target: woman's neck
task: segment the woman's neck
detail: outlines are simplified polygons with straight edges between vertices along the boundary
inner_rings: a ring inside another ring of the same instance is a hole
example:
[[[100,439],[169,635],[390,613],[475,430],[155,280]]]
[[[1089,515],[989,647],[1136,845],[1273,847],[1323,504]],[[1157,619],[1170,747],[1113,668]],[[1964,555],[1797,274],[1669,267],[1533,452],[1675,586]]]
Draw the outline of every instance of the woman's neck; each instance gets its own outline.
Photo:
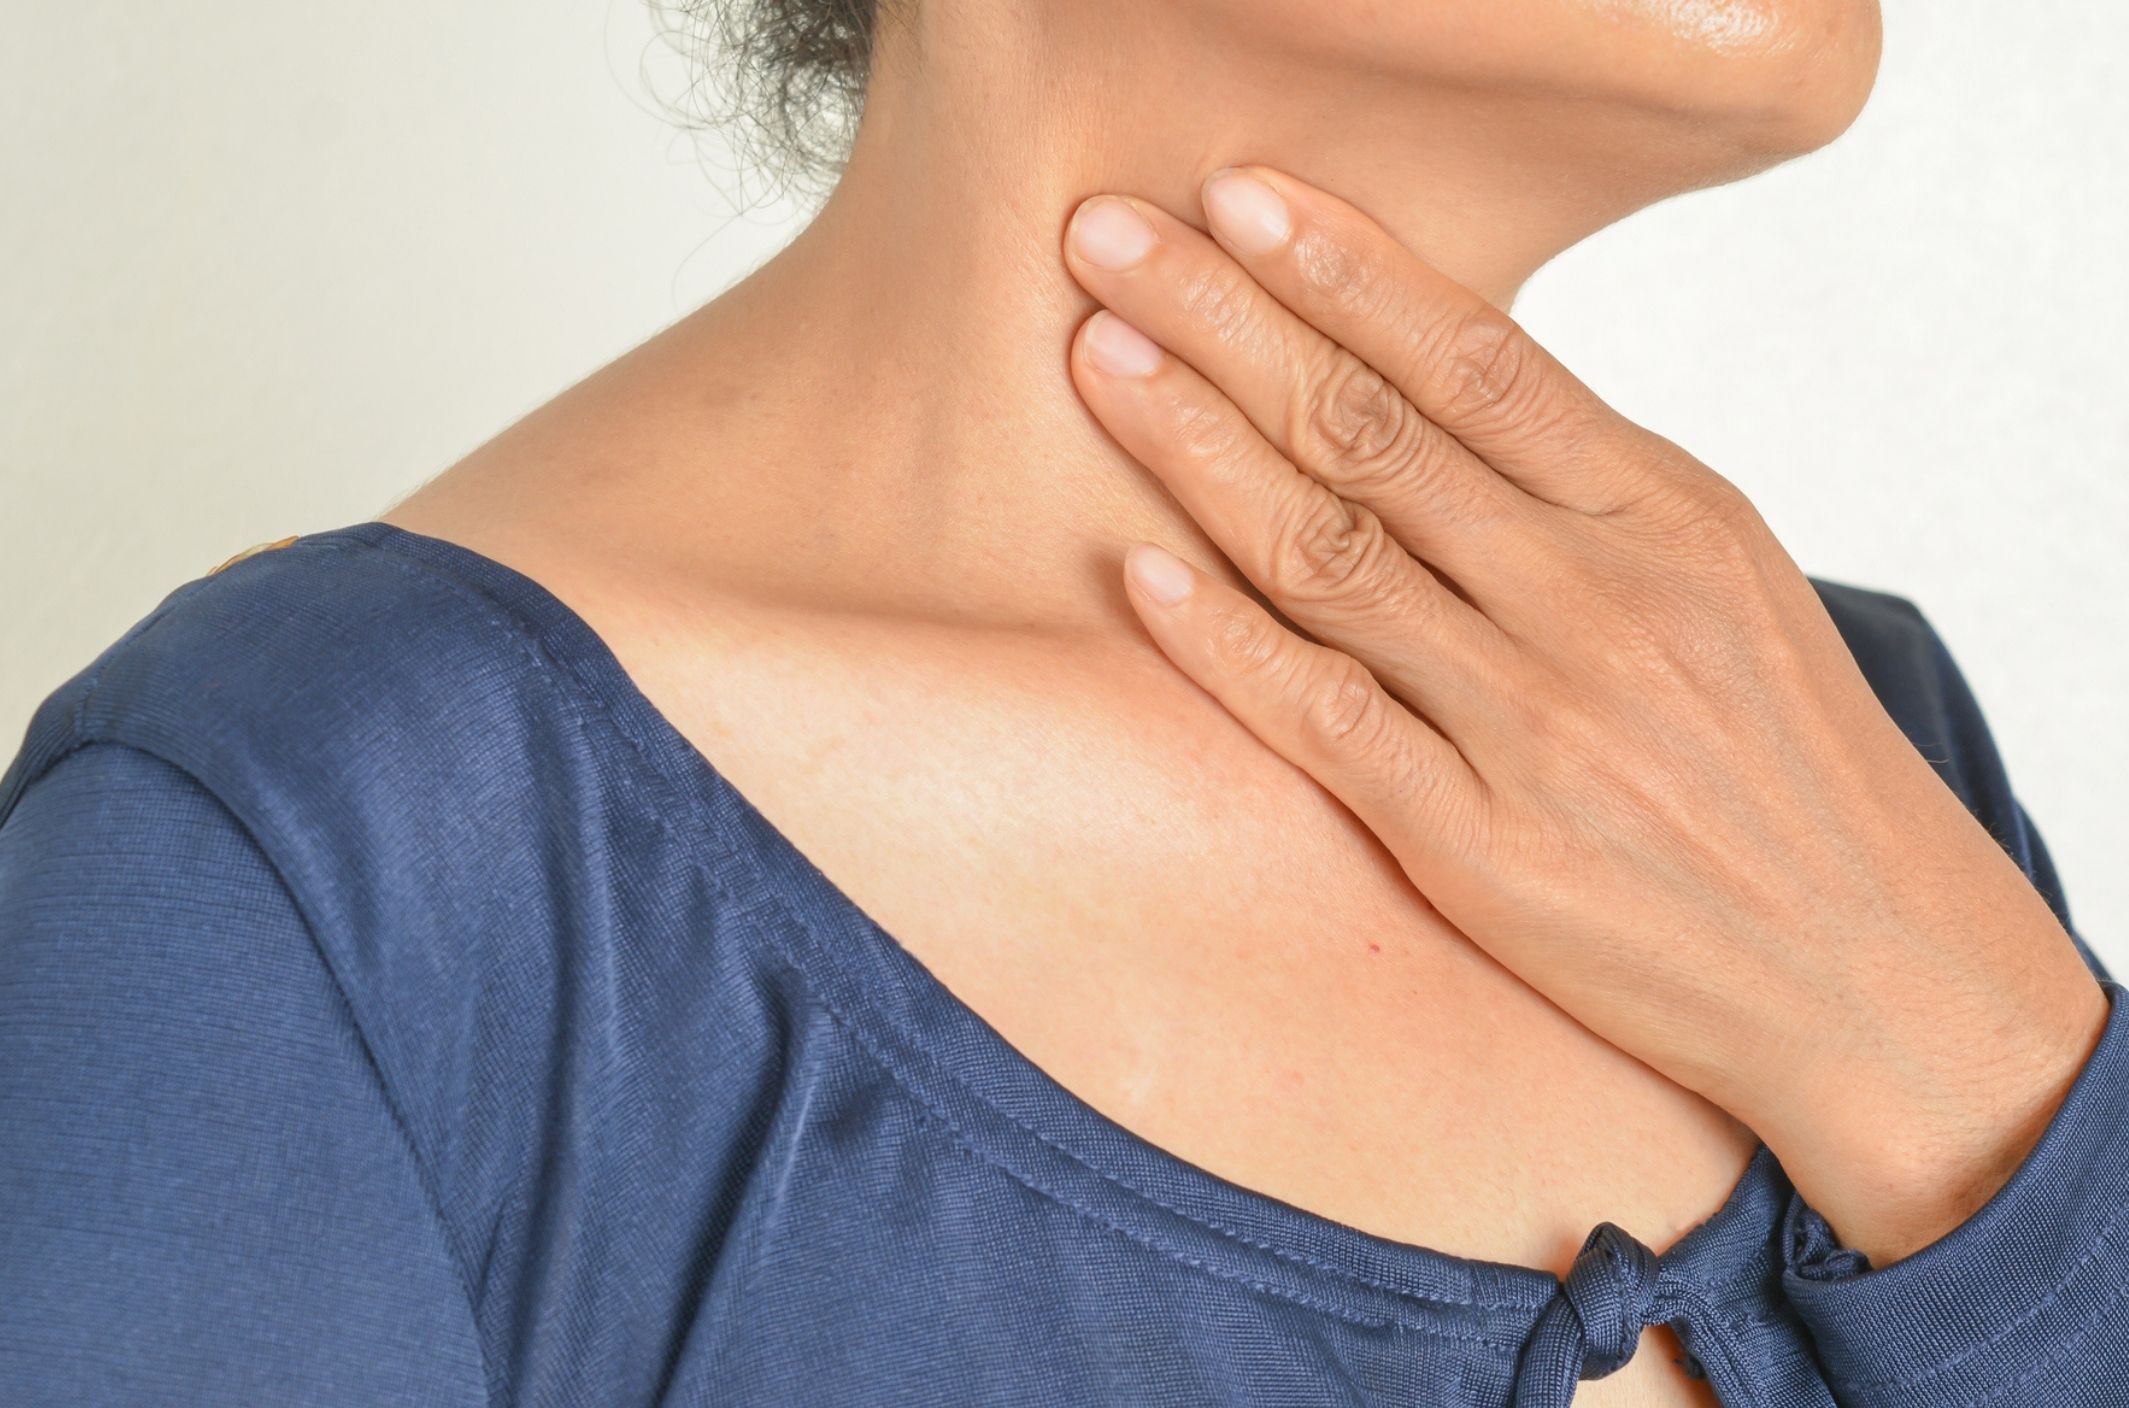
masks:
[[[1059,252],[1064,221],[1079,200],[1104,189],[1142,195],[1201,225],[1196,189],[1208,172],[1238,160],[1270,163],[1353,200],[1429,261],[1505,306],[1528,274],[1562,247],[1681,183],[1675,171],[1622,171],[1603,151],[1636,150],[1629,129],[1647,117],[1592,99],[1509,95],[1342,66],[1315,68],[1191,36],[1188,6],[1140,9],[1128,36],[1062,30],[1079,6],[922,7],[926,15],[953,8],[952,22],[910,33],[890,27],[847,172],[816,219],[786,250],[663,338],[659,376],[689,409],[664,435],[687,483],[660,495],[703,535],[700,554],[760,591],[925,615],[1106,628],[1124,611],[1116,563],[1130,540],[1155,539],[1212,568],[1218,556],[1154,477],[1114,444],[1082,405],[1065,369],[1068,338],[1095,305],[1067,274]]]

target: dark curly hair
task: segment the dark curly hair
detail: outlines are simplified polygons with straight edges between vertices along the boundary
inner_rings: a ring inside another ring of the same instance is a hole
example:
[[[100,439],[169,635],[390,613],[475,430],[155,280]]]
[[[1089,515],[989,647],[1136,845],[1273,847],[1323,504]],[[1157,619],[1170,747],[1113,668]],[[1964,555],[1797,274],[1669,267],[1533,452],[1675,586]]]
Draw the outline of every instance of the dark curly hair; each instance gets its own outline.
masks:
[[[722,132],[743,160],[815,195],[834,183],[847,159],[870,77],[876,31],[917,0],[646,0],[662,37],[695,65],[684,91],[665,106],[689,128]]]

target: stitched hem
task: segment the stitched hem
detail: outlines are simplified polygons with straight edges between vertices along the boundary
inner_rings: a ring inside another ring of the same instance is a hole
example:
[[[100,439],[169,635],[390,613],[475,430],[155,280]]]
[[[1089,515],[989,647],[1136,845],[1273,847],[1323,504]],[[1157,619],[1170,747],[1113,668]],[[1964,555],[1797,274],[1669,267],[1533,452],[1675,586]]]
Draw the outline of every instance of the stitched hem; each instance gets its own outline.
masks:
[[[783,923],[817,940],[818,932],[767,879],[758,864],[729,834],[726,824],[649,752],[650,746],[607,704],[596,681],[582,675],[574,661],[558,654],[507,604],[440,565],[399,553],[383,543],[329,533],[307,537],[299,542],[339,552],[367,551],[397,569],[442,585],[481,612],[484,620],[510,634],[547,677],[562,676],[572,687],[555,692],[582,728],[594,716],[630,749],[642,773],[693,820],[702,824],[700,833],[678,834],[664,813],[649,809],[645,815],[730,902],[734,897],[725,877],[702,853],[706,837],[715,837],[719,859],[742,866],[756,892],[774,906]],[[931,1058],[926,1042],[886,1014],[873,1010],[860,1019],[843,1014],[841,1022],[878,1022],[908,1048],[924,1053],[941,1076],[992,1116],[1130,1196],[1232,1243],[1355,1285],[1417,1303],[1455,1309],[1536,1311],[1549,1302],[1550,1294],[1535,1294],[1529,1299],[1492,1300],[1425,1293],[1277,1246],[1182,1208],[1051,1139],[970,1086],[960,1075]],[[810,970],[805,958],[786,946],[779,936],[772,940],[777,958],[803,974]],[[926,1105],[930,1103],[911,1087],[914,1077],[907,1070],[894,1070],[895,1082]],[[1459,1271],[1464,1260],[1422,1248],[1390,1244],[1440,1259]],[[1526,1276],[1545,1276],[1533,1268],[1473,1263]],[[826,950],[818,950],[823,960],[848,975]],[[1030,1189],[1045,1191],[1016,1171]],[[488,561],[446,542],[448,548]]]

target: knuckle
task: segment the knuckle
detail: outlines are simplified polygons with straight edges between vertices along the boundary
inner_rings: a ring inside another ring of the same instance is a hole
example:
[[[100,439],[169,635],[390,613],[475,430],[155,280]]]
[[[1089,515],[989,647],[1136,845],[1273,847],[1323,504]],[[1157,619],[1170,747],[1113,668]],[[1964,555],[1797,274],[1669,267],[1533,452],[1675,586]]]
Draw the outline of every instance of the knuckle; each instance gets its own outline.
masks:
[[[1216,669],[1221,675],[1244,681],[1262,681],[1283,671],[1289,656],[1290,638],[1269,615],[1260,611],[1229,608],[1219,611],[1207,625],[1206,643]]]
[[[1758,562],[1767,531],[1763,520],[1747,495],[1731,481],[1702,466],[1674,477],[1657,493],[1659,520],[1674,550],[1695,567],[1719,570],[1748,569]]]
[[[1758,521],[1757,509],[1743,490],[1731,481],[1711,470],[1705,470],[1696,477],[1694,493],[1702,521],[1738,533],[1749,531]]]
[[[1590,643],[1587,658],[1606,678],[1639,698],[1654,693],[1677,699],[1741,699],[1762,683],[1767,662],[1766,641],[1781,638],[1780,622],[1767,614],[1769,604],[1757,552],[1747,537],[1711,525],[1713,520],[1696,519],[1683,537],[1670,530],[1654,543],[1650,561],[1661,564],[1661,571],[1637,570],[1591,584],[1574,617],[1582,639]]]
[[[1362,503],[1385,506],[1423,501],[1429,521],[1473,526],[1502,509],[1502,501],[1490,493],[1488,480],[1463,459],[1455,442],[1417,410],[1401,391],[1374,369],[1340,349],[1327,370],[1313,380],[1315,392],[1301,401],[1302,411],[1288,433],[1301,467],[1339,494]]]
[[[1531,409],[1538,378],[1536,347],[1515,320],[1490,305],[1482,305],[1456,318],[1441,337],[1429,378],[1436,403],[1445,417],[1455,422],[1490,421]]]
[[[1270,558],[1268,589],[1276,599],[1321,605],[1367,594],[1370,583],[1379,583],[1386,574],[1388,551],[1393,545],[1380,520],[1369,510],[1331,493],[1306,494],[1304,505],[1278,539]]]
[[[1326,480],[1339,488],[1365,492],[1386,489],[1419,460],[1423,427],[1421,419],[1397,389],[1371,367],[1348,354],[1339,353],[1322,375],[1313,380],[1314,390],[1303,399],[1303,422],[1293,441],[1311,448]]]
[[[1379,753],[1386,750],[1392,735],[1392,716],[1387,697],[1364,667],[1349,657],[1334,654],[1319,678],[1312,681],[1302,702],[1301,719],[1310,738],[1319,745],[1343,753]]]

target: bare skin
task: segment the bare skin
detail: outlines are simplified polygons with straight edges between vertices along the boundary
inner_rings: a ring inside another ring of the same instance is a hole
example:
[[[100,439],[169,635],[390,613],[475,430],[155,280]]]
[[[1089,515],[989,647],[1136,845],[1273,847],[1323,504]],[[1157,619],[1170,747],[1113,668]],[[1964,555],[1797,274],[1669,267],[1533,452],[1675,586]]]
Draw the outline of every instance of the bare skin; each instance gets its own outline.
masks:
[[[2016,1169],[2097,1042],[2109,1004],[2044,898],[1900,731],[1871,690],[1817,593],[1740,490],[1677,446],[1621,417],[1492,304],[1426,266],[1349,203],[1268,167],[1238,167],[1208,181],[1203,201],[1218,242],[1147,204],[1109,195],[1084,202],[1069,228],[1075,274],[1163,340],[1106,308],[1080,328],[1074,377],[1107,426],[1170,486],[1263,596],[1199,573],[1152,543],[1126,554],[1134,604],[1169,656],[1275,749],[1331,788],[1383,840],[1443,917],[1595,1031],[1748,1122],[1774,1150],[1798,1190],[1880,1266],[1919,1250],[1971,1215]]]
[[[1533,268],[1573,241],[1652,199],[1743,174],[1831,139],[1855,114],[1875,69],[1875,8],[1850,0],[1745,5],[1497,4],[1296,9],[1267,0],[1204,0],[1168,8],[971,4],[888,31],[852,164],[820,216],[788,249],[726,294],[538,409],[382,516],[514,565],[552,589],[603,635],[648,697],[802,852],[1020,1050],[1106,1116],[1222,1177],[1385,1237],[1563,1272],[1591,1224],[1611,1219],[1659,1249],[1720,1205],[1756,1141],[1737,1119],[1581,1026],[1437,915],[1383,843],[1319,781],[1264,743],[1162,653],[1125,595],[1120,563],[1130,542],[1156,540],[1234,587],[1248,583],[1165,487],[1088,412],[1066,369],[1074,331],[1096,303],[1064,267],[1058,237],[1074,205],[1099,190],[1128,191],[1184,212],[1214,167],[1261,160],[1360,201],[1397,239],[1504,307]],[[1617,1375],[1585,1386],[1580,1402],[1668,1407],[1714,1401],[1676,1368],[1662,1331]]]

